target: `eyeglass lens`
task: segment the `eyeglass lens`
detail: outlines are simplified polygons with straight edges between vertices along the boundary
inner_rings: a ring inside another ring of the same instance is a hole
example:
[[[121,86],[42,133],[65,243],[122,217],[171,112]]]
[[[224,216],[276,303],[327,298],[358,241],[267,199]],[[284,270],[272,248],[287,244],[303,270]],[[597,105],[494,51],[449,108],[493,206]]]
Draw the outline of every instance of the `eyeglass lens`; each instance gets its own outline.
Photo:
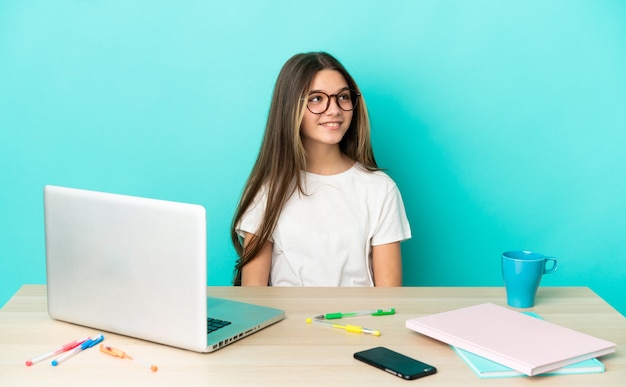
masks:
[[[336,94],[330,95],[323,92],[313,92],[309,94],[307,101],[307,107],[313,114],[320,114],[325,112],[330,107],[330,99],[334,97],[339,108],[345,111],[351,111],[356,107],[358,100],[359,93],[351,89],[346,89]]]

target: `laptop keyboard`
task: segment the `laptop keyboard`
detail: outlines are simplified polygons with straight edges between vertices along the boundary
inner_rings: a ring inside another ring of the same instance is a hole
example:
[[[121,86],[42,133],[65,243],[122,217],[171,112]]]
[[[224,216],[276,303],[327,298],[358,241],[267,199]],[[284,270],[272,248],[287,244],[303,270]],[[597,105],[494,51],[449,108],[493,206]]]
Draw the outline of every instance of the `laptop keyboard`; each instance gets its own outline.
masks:
[[[211,317],[207,318],[207,334],[213,332],[230,324],[232,323],[228,321],[211,318],[209,318]]]

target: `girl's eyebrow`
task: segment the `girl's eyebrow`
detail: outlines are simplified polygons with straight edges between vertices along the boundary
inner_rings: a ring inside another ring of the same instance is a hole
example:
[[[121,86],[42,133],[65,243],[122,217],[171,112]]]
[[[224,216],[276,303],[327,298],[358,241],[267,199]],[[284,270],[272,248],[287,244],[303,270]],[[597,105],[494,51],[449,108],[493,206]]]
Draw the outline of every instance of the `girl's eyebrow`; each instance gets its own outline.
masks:
[[[324,93],[329,94],[322,90],[316,90],[318,89],[309,91],[309,94],[316,93]],[[338,90],[337,91],[335,94],[340,93],[342,91],[351,89],[348,87],[350,86],[346,86]]]

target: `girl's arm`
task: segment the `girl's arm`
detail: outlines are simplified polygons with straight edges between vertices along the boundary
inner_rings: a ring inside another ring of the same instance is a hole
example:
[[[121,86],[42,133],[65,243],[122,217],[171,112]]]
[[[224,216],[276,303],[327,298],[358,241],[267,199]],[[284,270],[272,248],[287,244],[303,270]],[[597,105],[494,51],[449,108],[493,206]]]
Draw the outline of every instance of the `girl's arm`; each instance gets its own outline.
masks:
[[[379,287],[384,286],[402,286],[402,260],[401,255],[400,242],[393,242],[395,243],[383,244],[385,245],[372,246],[372,263],[375,286]]]
[[[269,280],[273,243],[269,242],[266,242],[259,254],[244,266],[242,269],[241,286],[268,286]],[[245,233],[244,242],[244,250],[248,244],[255,236],[249,233]]]

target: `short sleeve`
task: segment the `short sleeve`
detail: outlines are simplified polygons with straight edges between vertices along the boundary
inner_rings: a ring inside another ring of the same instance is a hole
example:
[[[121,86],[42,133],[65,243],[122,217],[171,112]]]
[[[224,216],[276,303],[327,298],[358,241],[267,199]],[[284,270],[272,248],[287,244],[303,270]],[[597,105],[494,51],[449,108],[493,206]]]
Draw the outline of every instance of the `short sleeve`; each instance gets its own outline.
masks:
[[[372,237],[371,243],[373,246],[380,245],[407,240],[411,238],[411,231],[401,194],[398,188],[394,183],[388,191],[383,202],[379,219],[378,224]]]
[[[266,211],[267,195],[267,190],[263,187],[257,194],[254,200],[245,212],[236,226],[236,233],[243,238],[246,233],[257,234],[263,220]]]

